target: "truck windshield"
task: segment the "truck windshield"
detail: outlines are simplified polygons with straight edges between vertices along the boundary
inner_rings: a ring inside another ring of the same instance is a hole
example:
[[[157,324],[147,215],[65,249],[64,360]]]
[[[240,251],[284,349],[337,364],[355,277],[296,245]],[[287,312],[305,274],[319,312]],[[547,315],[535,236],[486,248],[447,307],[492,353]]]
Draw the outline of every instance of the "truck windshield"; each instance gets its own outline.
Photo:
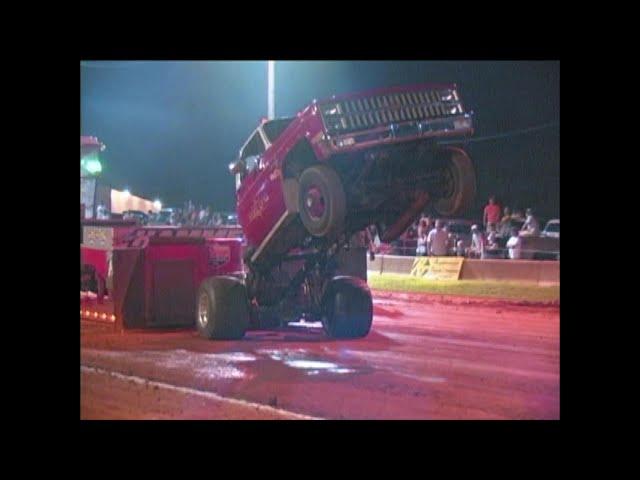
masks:
[[[262,126],[263,130],[267,137],[270,143],[273,143],[281,134],[293,120],[295,118],[286,118],[276,119],[265,122]]]
[[[240,158],[245,159],[252,156],[257,156],[262,154],[265,150],[265,146],[260,135],[257,130],[246,144],[242,150],[240,154]]]

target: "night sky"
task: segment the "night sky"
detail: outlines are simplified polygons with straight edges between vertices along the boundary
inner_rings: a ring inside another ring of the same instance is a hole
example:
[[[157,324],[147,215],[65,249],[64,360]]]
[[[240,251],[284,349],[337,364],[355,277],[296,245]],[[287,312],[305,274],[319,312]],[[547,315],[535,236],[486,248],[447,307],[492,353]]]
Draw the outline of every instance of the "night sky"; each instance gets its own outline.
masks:
[[[102,154],[104,180],[117,189],[128,187],[132,193],[153,199],[160,198],[165,206],[179,206],[187,199],[211,205],[216,210],[235,210],[234,181],[227,169],[239,148],[267,112],[267,61],[164,62],[81,62],[81,135],[95,135],[108,147]],[[551,127],[524,134],[470,143],[466,148],[475,163],[478,180],[478,199],[467,217],[478,218],[488,195],[493,192],[503,204],[520,208],[533,207],[541,218],[559,217],[559,62],[465,61],[437,62],[383,61],[283,61],[276,63],[275,116],[293,115],[313,100],[341,93],[394,85],[427,82],[457,82],[466,108],[475,111],[476,137],[490,136],[551,123]]]

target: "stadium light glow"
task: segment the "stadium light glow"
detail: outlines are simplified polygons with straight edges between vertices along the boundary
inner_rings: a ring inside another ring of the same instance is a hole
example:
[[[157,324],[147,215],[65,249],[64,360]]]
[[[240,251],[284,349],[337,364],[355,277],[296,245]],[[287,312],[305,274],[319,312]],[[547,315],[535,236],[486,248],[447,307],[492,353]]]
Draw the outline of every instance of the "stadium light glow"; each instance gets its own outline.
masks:
[[[267,61],[268,73],[268,119],[275,119],[274,89],[275,75],[275,61]]]
[[[162,207],[162,202],[161,204],[160,200],[155,200],[153,203],[154,208],[158,209],[159,211]]]

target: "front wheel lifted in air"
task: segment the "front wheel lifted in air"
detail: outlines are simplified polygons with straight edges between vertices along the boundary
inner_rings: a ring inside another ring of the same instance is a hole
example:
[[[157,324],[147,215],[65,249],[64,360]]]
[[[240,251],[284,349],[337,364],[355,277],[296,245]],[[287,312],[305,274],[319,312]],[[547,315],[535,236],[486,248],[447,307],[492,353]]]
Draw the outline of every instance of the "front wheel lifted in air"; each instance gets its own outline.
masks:
[[[302,172],[299,178],[299,197],[298,197],[300,217],[307,231],[312,235],[318,237],[329,237],[339,232],[344,222],[346,211],[346,198],[342,182],[335,170],[325,165],[313,165]]]

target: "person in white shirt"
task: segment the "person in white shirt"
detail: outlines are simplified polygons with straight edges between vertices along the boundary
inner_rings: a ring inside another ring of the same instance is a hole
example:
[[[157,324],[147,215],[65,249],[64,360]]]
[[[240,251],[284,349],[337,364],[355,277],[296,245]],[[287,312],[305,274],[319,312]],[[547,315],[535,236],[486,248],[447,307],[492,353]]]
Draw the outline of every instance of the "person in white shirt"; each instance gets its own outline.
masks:
[[[421,219],[420,222],[417,233],[417,241],[416,256],[427,256],[427,231],[428,225],[426,219]]]
[[[204,207],[201,207],[201,208],[198,215],[198,220],[199,224],[203,224],[207,214],[207,213]]]
[[[499,253],[499,246],[497,242],[497,232],[495,226],[489,226],[488,234],[486,240],[486,244],[481,258],[495,258]]]
[[[519,235],[519,232],[514,228],[511,233],[511,236],[508,241],[506,245],[508,249],[509,253],[509,259],[521,259],[522,244],[522,240]]]
[[[472,235],[471,246],[468,253],[470,258],[484,258],[485,240],[483,234],[479,229],[477,225],[472,225],[471,229]]]
[[[440,220],[436,220],[435,228],[430,231],[427,237],[427,250],[431,256],[446,256],[448,252],[449,237],[447,231],[443,227],[443,222]]]
[[[534,217],[532,209],[528,208],[526,211],[526,218],[525,222],[522,227],[523,232],[529,235],[539,235],[539,224],[538,220]]]

